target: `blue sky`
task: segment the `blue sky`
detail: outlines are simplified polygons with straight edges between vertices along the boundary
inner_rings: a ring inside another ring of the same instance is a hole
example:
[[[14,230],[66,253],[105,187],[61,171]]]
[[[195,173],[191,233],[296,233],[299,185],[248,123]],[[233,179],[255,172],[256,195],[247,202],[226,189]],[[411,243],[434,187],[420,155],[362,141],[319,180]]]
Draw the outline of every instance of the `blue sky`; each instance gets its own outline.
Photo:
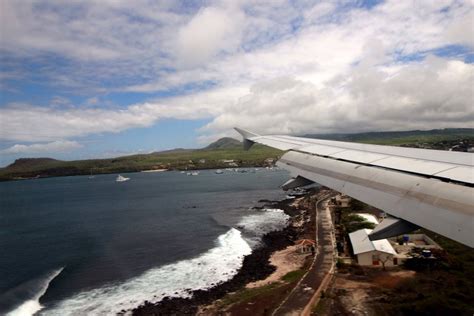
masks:
[[[420,129],[473,126],[474,7],[471,1],[257,1],[251,0],[217,1],[83,1],[79,2],[25,0],[21,2],[5,0],[0,3],[0,165],[5,166],[20,157],[52,157],[60,159],[80,159],[149,152],[179,147],[188,148],[202,147],[222,136],[237,137],[231,127],[239,126],[265,133],[322,133]]]

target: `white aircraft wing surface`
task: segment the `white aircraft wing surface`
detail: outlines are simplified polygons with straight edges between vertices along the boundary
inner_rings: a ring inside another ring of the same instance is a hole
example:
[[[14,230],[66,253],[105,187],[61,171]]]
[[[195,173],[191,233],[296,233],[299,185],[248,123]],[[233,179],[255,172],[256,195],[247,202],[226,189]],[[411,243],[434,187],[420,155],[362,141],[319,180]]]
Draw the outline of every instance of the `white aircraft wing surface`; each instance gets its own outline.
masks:
[[[474,154],[470,153],[363,144],[278,135],[260,135],[237,128],[236,129],[244,138],[244,146],[247,150],[254,142],[287,151],[278,162],[279,166],[290,171],[295,183],[307,184],[310,180],[348,195],[385,211],[391,215],[440,234],[474,248]]]

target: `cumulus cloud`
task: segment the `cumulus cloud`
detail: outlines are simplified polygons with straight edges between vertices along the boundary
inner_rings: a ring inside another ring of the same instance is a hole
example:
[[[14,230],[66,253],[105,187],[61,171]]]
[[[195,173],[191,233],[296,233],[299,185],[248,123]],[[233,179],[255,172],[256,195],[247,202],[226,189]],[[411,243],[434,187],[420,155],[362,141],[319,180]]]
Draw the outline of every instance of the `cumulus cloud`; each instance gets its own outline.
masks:
[[[47,143],[39,143],[26,145],[22,144],[16,144],[8,148],[1,150],[0,151],[1,154],[9,155],[10,154],[16,155],[17,154],[26,154],[61,153],[65,153],[73,151],[83,147],[81,144],[75,141],[61,140]]]
[[[364,66],[356,67],[336,80],[319,87],[311,82],[288,77],[283,77],[254,85],[246,95],[242,97],[234,104],[229,106],[210,123],[202,129],[204,133],[222,133],[237,125],[265,133],[286,133],[295,134],[333,132],[354,132],[380,130],[398,130],[472,126],[474,122],[473,92],[472,85],[474,81],[474,66],[460,61],[451,61],[431,56],[424,62],[407,65],[398,69],[388,69],[384,71]]]
[[[209,117],[216,112],[211,105],[199,103],[187,98],[184,104],[182,98],[176,97],[167,103],[149,102],[132,105],[125,108],[112,108],[108,109],[94,108],[73,108],[43,107],[24,104],[18,104],[4,108],[0,108],[0,140],[33,142],[31,141],[48,141],[104,133],[115,133],[133,128],[148,127],[160,119],[170,118],[187,119],[197,119]],[[214,98],[211,93],[206,95],[208,101]],[[199,95],[194,97],[199,99]]]
[[[128,128],[150,126],[156,118],[143,111],[139,108],[133,106],[127,109],[123,110],[83,109],[78,108],[72,109],[60,109],[51,107],[47,108],[27,105],[0,108],[0,116],[2,118],[2,126],[0,129],[0,139],[14,141],[49,141],[104,132],[119,132]]]
[[[231,52],[239,47],[242,34],[242,22],[244,18],[243,14],[237,10],[232,11],[213,7],[208,7],[201,10],[185,25],[179,30],[177,40],[177,47],[178,61],[185,66],[193,66],[198,65],[208,60],[216,55],[220,52]]]
[[[474,10],[472,1],[421,1],[415,2],[387,0],[369,9],[358,6],[360,2],[337,2],[251,1],[207,1],[204,6],[180,7],[179,2],[117,1],[50,2],[46,5],[24,0],[21,6],[9,1],[2,1],[0,48],[8,53],[20,56],[43,56],[44,52],[58,54],[71,62],[65,66],[60,63],[44,70],[58,86],[81,84],[91,94],[85,104],[67,107],[28,105],[11,105],[0,109],[0,139],[14,141],[52,141],[93,134],[123,131],[132,128],[151,126],[163,118],[193,119],[208,118],[213,120],[201,130],[201,140],[228,134],[233,126],[241,126],[270,133],[353,132],[361,131],[473,126],[473,66],[463,60],[473,49],[472,23]],[[158,91],[177,96],[147,100],[118,109],[99,107],[107,97],[106,93],[98,93],[97,89],[112,93],[119,92],[154,93]],[[460,44],[463,49],[455,56],[434,57],[434,52]],[[53,103],[64,101],[56,98]]]

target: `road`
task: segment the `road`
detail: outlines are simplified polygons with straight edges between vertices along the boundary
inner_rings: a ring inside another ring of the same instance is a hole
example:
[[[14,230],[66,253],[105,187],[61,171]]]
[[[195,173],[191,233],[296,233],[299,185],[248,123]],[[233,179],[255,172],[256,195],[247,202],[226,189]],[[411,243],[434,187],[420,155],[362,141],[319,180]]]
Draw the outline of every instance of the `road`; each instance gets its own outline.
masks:
[[[331,271],[334,260],[334,253],[333,230],[330,213],[329,209],[325,207],[325,203],[337,193],[330,193],[320,198],[316,204],[316,234],[317,250],[316,255],[308,272],[301,280],[278,308],[271,314],[276,316],[287,315],[301,315],[308,304],[309,304],[325,278]]]

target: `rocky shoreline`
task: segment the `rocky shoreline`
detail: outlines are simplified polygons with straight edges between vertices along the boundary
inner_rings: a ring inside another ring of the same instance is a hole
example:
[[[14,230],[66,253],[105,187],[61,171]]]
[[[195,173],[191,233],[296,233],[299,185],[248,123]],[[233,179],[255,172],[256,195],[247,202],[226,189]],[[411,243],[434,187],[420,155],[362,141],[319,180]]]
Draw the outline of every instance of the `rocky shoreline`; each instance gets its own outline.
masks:
[[[290,224],[283,230],[271,232],[263,236],[260,247],[256,249],[249,255],[244,258],[243,264],[239,271],[233,278],[214,287],[206,290],[196,290],[191,292],[192,298],[172,298],[166,297],[161,301],[157,303],[151,303],[147,301],[142,305],[132,310],[132,315],[194,315],[198,310],[199,306],[210,304],[226,295],[228,293],[233,292],[243,287],[248,283],[263,279],[273,273],[276,269],[269,262],[269,258],[273,252],[283,249],[292,244],[298,238],[298,231]],[[286,214],[290,216],[290,221],[294,220],[296,216],[300,214],[300,210],[293,206],[294,199],[284,199],[286,200],[276,202],[264,201],[266,208],[275,208],[282,209]],[[315,188],[305,193],[305,196],[316,193]]]

